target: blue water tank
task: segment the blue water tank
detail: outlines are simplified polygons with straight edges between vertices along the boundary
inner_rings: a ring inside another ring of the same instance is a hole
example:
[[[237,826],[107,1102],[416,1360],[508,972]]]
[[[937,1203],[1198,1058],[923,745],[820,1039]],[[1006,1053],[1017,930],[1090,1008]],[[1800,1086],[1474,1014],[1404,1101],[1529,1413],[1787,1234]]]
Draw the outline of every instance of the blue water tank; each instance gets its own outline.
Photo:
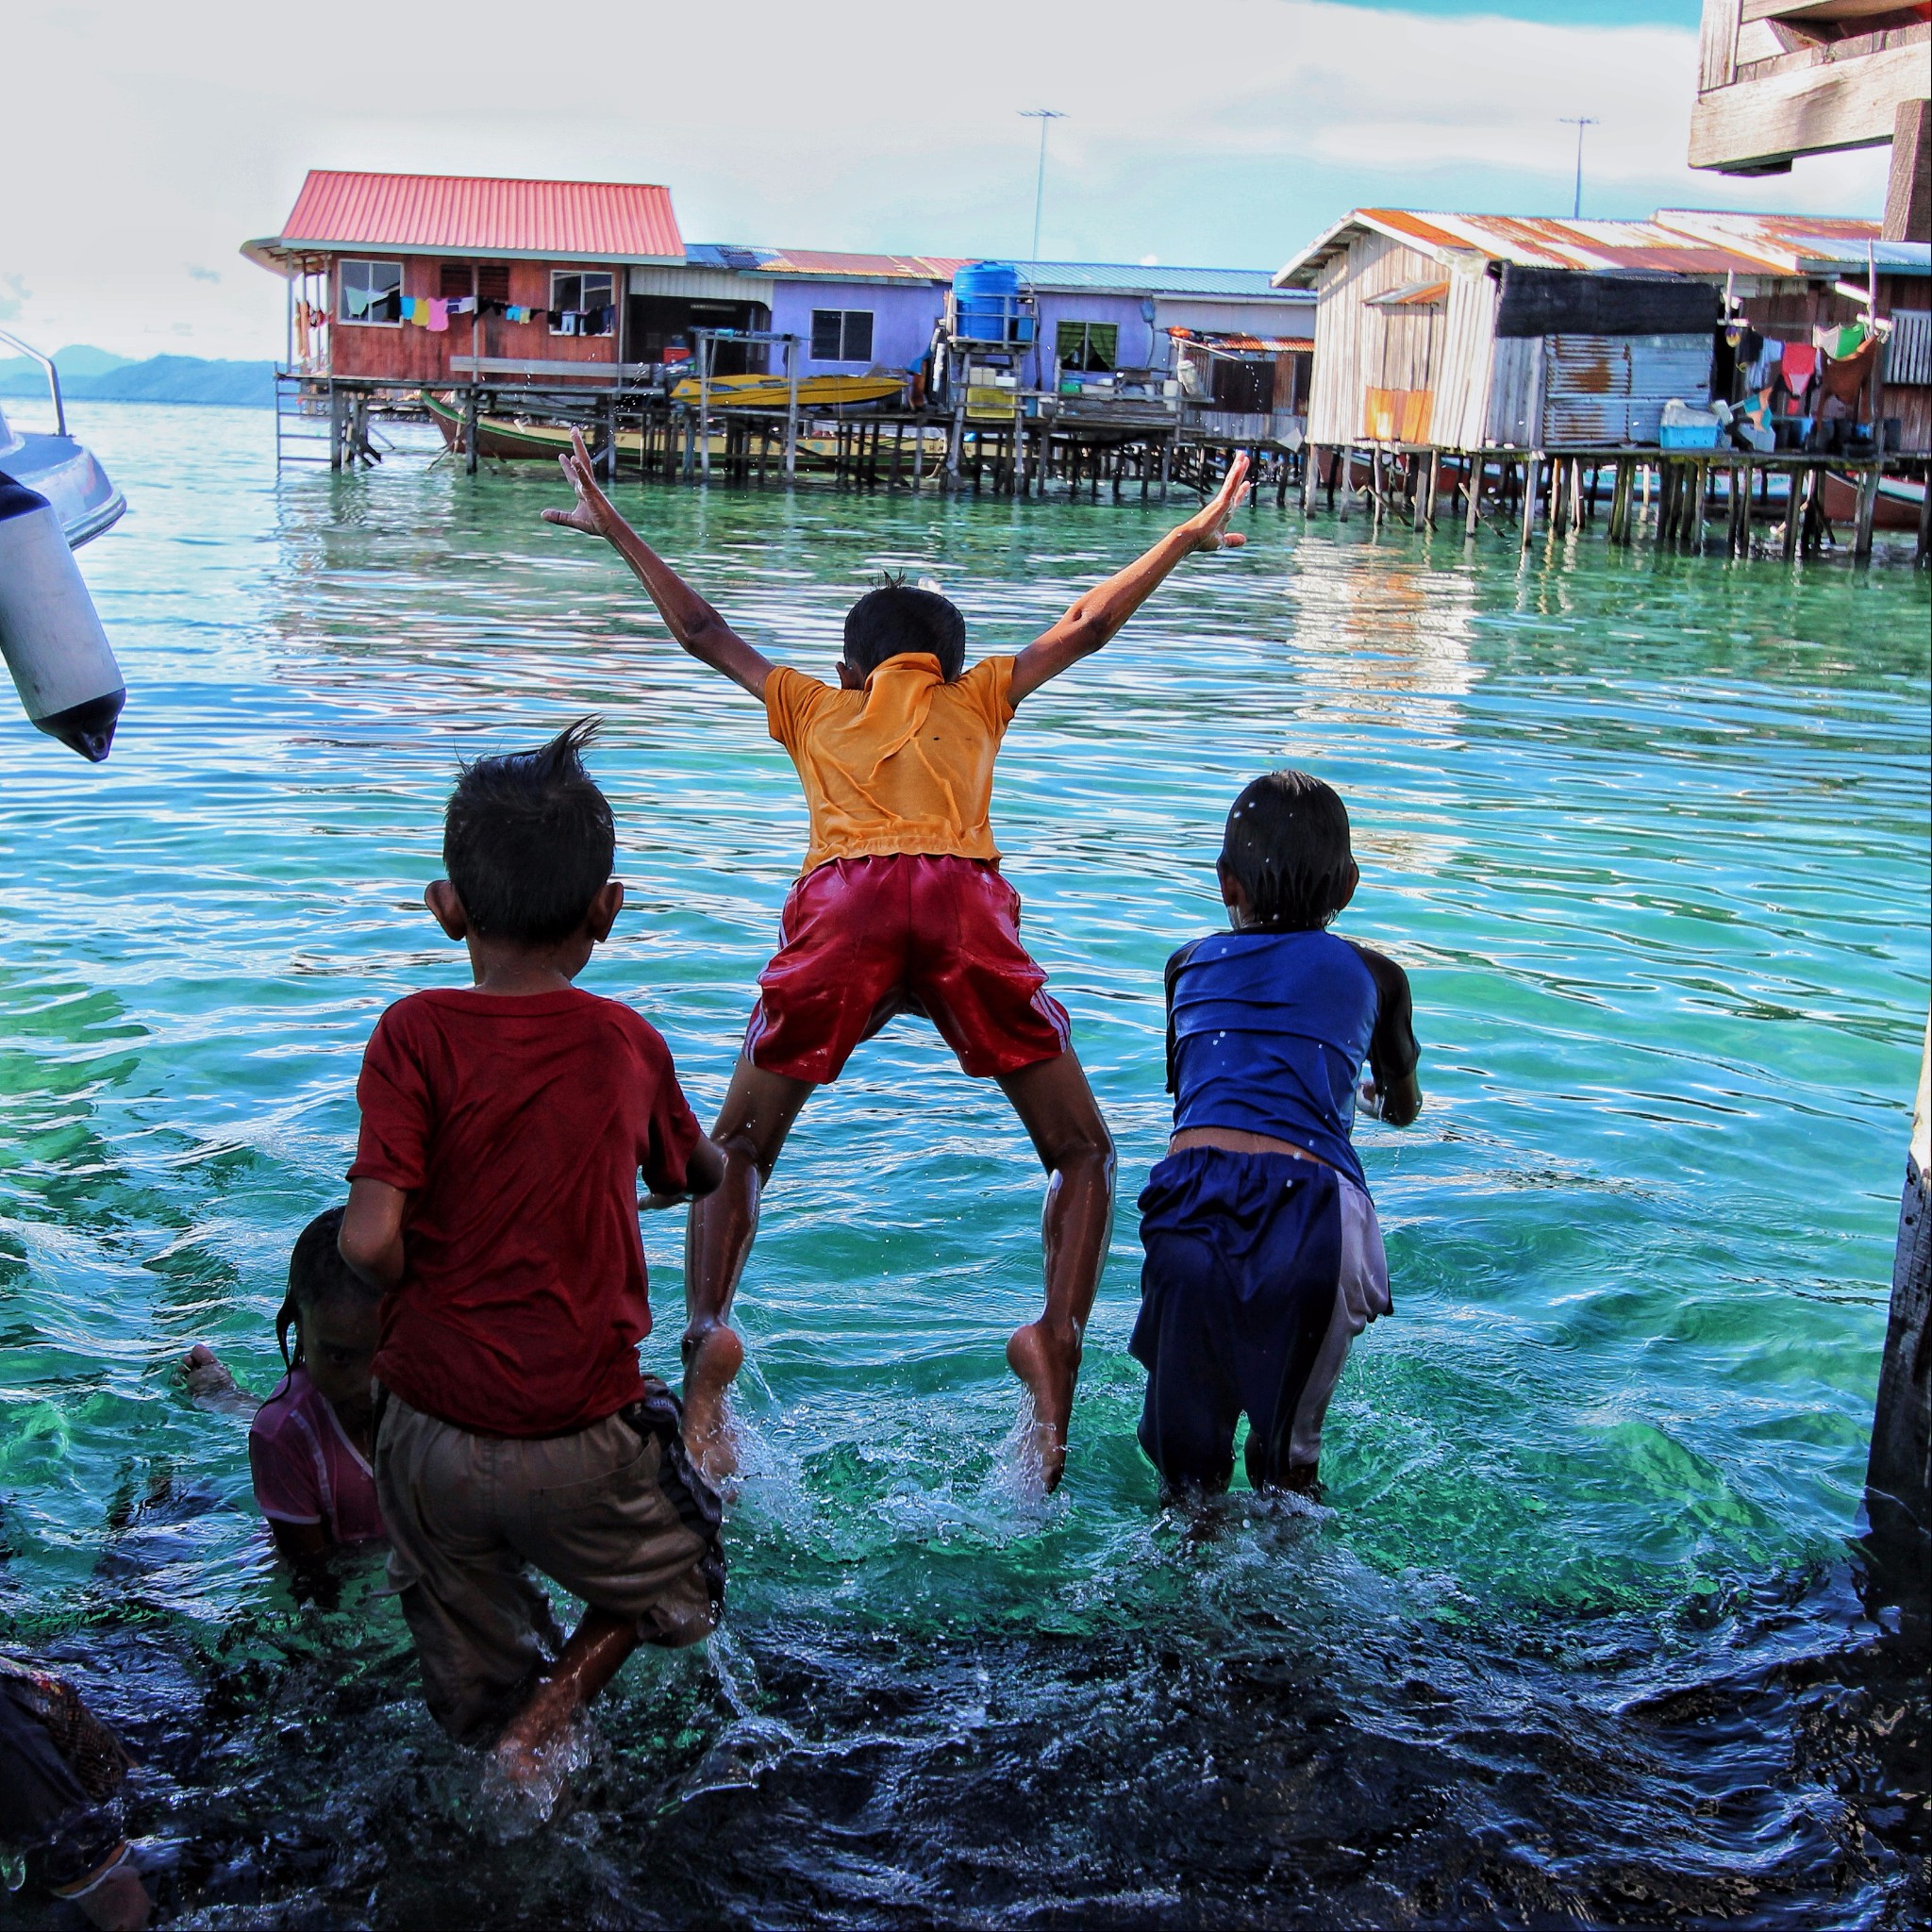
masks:
[[[1032,319],[1017,314],[1022,280],[1014,264],[986,260],[958,269],[953,280],[957,330],[959,335],[975,341],[1026,342],[1032,340]]]

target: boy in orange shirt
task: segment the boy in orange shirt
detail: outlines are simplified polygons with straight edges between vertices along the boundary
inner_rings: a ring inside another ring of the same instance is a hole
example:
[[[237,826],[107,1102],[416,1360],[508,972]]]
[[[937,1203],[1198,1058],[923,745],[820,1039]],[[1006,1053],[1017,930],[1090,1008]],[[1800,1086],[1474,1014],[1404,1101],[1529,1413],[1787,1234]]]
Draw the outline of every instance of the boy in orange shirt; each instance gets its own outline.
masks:
[[[691,1208],[687,1245],[684,1425],[691,1456],[713,1476],[729,1473],[734,1458],[724,1402],[744,1351],[725,1318],[756,1230],[760,1198],[791,1125],[816,1086],[834,1081],[853,1048],[902,1011],[927,1015],[972,1075],[998,1079],[1049,1174],[1044,1225],[1046,1307],[1009,1339],[1007,1360],[1034,1399],[1036,1448],[1048,1489],[1059,1481],[1083,1333],[1097,1287],[1113,1212],[1113,1143],[1071,1044],[1069,1021],[1018,938],[1019,897],[1001,875],[988,816],[994,757],[1016,707],[1031,692],[1106,643],[1187,554],[1242,543],[1224,525],[1243,496],[1247,459],[1238,458],[1216,498],[1124,570],[1075,601],[1061,619],[1016,657],[994,657],[964,669],[964,620],[942,595],[893,583],[869,593],[849,612],[836,687],[766,659],[639,538],[597,487],[581,436],[561,462],[578,500],[570,511],[545,509],[544,520],[609,540],[649,593],[675,641],[765,705],[771,735],[791,754],[810,808],[810,845],[781,918],[781,947],[759,978],[759,997],[712,1138],[727,1156],[724,1185]]]

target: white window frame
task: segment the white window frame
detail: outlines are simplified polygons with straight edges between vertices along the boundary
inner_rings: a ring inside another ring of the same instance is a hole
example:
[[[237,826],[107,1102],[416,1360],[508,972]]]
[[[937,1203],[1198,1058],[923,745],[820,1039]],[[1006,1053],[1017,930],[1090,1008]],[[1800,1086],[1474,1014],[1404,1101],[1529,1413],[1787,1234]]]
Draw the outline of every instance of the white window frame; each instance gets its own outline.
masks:
[[[618,300],[615,274],[609,271],[575,271],[552,270],[551,275],[548,333],[552,336],[562,336],[565,332],[558,326],[558,316],[571,304],[560,304],[558,299],[558,283],[566,276],[579,282],[579,301],[575,306],[580,313],[588,308],[607,307],[616,308]],[[602,280],[607,286],[607,301],[587,305],[582,299],[582,284],[592,279]],[[617,334],[617,319],[614,314],[611,329],[604,333],[613,337]]]
[[[876,338],[876,310],[850,308],[828,309],[811,309],[811,352],[812,362],[873,362]],[[839,316],[839,347],[841,353],[835,356],[820,356],[816,349],[820,317]],[[868,323],[866,353],[860,357],[843,353],[849,345],[846,339],[851,319],[858,316],[864,316]]]
[[[403,319],[400,310],[408,298],[404,295],[404,265],[401,261],[375,258],[341,258],[338,262],[338,320],[344,325],[357,326],[401,327]],[[395,298],[399,312],[393,320],[372,319],[366,312],[359,317],[349,312],[347,302],[348,280],[347,272],[352,267],[394,269],[396,273]]]

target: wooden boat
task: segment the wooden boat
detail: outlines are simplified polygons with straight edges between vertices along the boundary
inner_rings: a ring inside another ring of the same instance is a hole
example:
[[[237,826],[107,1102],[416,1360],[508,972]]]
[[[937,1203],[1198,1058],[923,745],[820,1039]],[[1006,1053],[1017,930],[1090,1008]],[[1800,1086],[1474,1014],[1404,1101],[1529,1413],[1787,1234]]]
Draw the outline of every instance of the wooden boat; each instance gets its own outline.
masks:
[[[1920,525],[1926,488],[1925,481],[1889,476],[1881,478],[1874,519],[1874,528],[1915,531]],[[1835,524],[1855,524],[1857,511],[1857,484],[1853,478],[1827,471],[1824,479],[1822,496],[1824,516]]]
[[[571,448],[571,431],[567,425],[520,422],[495,417],[479,417],[477,427],[478,455],[497,459],[555,459]],[[447,398],[425,391],[420,397],[451,451],[461,449],[464,413]],[[641,435],[634,431],[619,431],[617,441],[621,455],[641,461],[642,443]]]
[[[903,375],[831,375],[799,378],[798,402],[801,409],[818,409],[883,401],[902,395],[908,379]],[[756,408],[783,410],[789,407],[790,384],[784,374],[768,375],[724,375],[709,379],[709,406],[714,408]],[[686,377],[672,390],[672,400],[691,406],[700,402],[700,385],[696,377]]]

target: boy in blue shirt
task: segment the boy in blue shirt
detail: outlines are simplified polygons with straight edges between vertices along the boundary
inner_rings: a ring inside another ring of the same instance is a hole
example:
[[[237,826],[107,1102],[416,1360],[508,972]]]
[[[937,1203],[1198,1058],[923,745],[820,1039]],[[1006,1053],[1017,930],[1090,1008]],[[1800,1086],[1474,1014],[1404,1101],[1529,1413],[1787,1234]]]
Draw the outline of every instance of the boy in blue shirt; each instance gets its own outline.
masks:
[[[1351,1135],[1363,1060],[1373,1075],[1359,1098],[1391,1125],[1407,1125],[1422,1107],[1408,983],[1401,967],[1376,951],[1325,931],[1358,885],[1345,807],[1330,787],[1304,772],[1276,772],[1249,784],[1231,808],[1217,873],[1233,928],[1184,945],[1167,964],[1168,1085],[1176,1102],[1168,1158],[1154,1168],[1142,1196],[1143,1298],[1130,1350],[1150,1373],[1139,1439],[1170,1491],[1224,1491],[1232,1474],[1235,1424],[1247,1412],[1246,1470],[1256,1490],[1315,1488],[1323,1418],[1354,1336],[1391,1307],[1382,1239]]]

